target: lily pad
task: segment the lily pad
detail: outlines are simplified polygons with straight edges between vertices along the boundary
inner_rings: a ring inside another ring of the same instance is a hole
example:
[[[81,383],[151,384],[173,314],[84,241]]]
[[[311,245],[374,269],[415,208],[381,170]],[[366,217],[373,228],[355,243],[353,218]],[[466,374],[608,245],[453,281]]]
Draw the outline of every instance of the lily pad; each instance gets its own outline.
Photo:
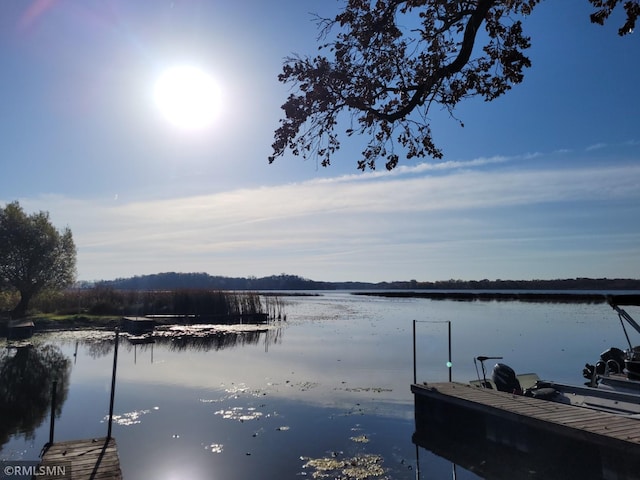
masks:
[[[350,437],[350,441],[351,440],[357,443],[367,443],[370,441],[368,437],[367,436],[363,434],[358,436]]]
[[[315,470],[312,474],[313,479],[324,478],[332,478],[348,480],[387,479],[385,475],[386,471],[382,465],[383,461],[382,457],[378,455],[368,454],[364,454],[353,457],[341,459],[334,457],[327,457],[314,459],[308,458],[304,458],[306,461],[302,468],[311,468]]]

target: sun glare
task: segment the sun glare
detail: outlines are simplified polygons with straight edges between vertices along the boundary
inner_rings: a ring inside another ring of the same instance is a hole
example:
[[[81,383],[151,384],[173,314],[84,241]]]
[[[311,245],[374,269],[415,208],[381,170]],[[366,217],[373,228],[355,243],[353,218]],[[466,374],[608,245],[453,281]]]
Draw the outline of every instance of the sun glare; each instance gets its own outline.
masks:
[[[156,81],[154,92],[154,99],[163,116],[175,127],[186,130],[199,130],[211,126],[220,108],[220,95],[217,84],[211,76],[201,69],[190,66],[180,66],[165,70]]]

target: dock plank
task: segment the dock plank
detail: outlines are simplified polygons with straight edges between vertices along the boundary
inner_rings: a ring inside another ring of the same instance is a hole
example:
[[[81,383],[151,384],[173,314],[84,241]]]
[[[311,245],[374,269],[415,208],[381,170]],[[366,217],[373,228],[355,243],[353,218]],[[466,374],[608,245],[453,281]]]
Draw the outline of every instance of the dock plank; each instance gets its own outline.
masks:
[[[53,443],[48,447],[42,457],[42,464],[57,465],[64,463],[71,463],[71,475],[65,478],[72,480],[122,480],[122,476],[115,438],[98,438],[96,439],[86,439]],[[58,476],[39,476],[38,479],[51,480],[61,478]]]
[[[629,448],[635,449],[640,446],[640,420],[621,415],[591,410],[587,408],[516,395],[499,391],[479,388],[460,383],[451,382],[425,385],[412,385],[412,391],[417,395],[424,395],[428,397],[445,399],[448,403],[455,404],[481,412],[489,413],[525,423],[545,422],[546,429],[567,432],[578,439],[588,437],[592,441],[605,444],[612,442],[621,442]]]

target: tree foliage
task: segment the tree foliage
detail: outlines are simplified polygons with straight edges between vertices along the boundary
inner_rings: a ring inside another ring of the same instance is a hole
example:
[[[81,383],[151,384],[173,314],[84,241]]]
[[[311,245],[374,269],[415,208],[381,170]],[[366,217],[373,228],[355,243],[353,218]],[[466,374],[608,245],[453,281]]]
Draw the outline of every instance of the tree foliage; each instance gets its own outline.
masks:
[[[20,300],[13,312],[14,317],[23,316],[33,296],[46,289],[59,289],[68,286],[75,280],[76,268],[76,249],[69,227],[59,231],[51,224],[47,211],[27,215],[17,201],[0,208],[0,286],[13,288],[20,293]]]
[[[292,92],[282,106],[285,115],[275,133],[270,164],[288,150],[305,158],[317,158],[323,166],[328,166],[341,144],[338,129],[339,122],[345,122],[344,136],[361,135],[370,138],[357,165],[362,170],[375,169],[377,159],[384,159],[386,168],[393,169],[399,161],[399,149],[409,158],[430,156],[441,159],[442,153],[433,140],[428,117],[430,109],[435,103],[452,115],[459,102],[467,98],[478,96],[488,101],[495,100],[524,79],[524,70],[532,65],[525,51],[532,45],[523,28],[523,20],[541,0],[345,0],[345,8],[333,18],[318,18],[322,54],[312,57],[297,56],[286,59],[278,81],[292,86]],[[602,25],[620,4],[626,13],[626,21],[619,31],[621,36],[631,32],[640,13],[640,0],[589,0],[595,9],[590,21]]]

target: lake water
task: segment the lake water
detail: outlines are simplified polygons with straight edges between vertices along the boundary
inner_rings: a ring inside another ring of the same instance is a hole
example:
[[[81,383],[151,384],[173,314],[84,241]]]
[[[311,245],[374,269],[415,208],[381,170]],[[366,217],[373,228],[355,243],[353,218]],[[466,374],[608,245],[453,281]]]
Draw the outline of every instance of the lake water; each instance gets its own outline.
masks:
[[[123,336],[120,341],[114,414],[113,435],[117,440],[124,479],[168,480],[182,479],[317,478],[448,478],[473,479],[479,476],[413,444],[413,399],[409,387],[412,380],[412,319],[417,322],[417,380],[443,381],[448,378],[447,320],[452,322],[452,379],[462,381],[477,377],[472,358],[478,355],[500,356],[518,372],[535,372],[544,378],[581,384],[584,362],[595,363],[600,352],[611,346],[625,347],[625,339],[614,311],[606,304],[544,304],[513,302],[461,302],[355,296],[338,291],[314,296],[284,296],[286,321],[273,324],[268,330],[204,338],[175,338],[134,346]],[[47,365],[55,364],[68,373],[61,381],[66,390],[55,428],[55,441],[106,436],[113,354],[113,332],[56,332],[36,335],[30,354],[7,348],[0,353],[3,402],[7,401],[12,376],[24,366],[23,375],[34,375],[16,383],[28,386],[29,407],[0,405],[0,460],[36,460],[49,435]]]

